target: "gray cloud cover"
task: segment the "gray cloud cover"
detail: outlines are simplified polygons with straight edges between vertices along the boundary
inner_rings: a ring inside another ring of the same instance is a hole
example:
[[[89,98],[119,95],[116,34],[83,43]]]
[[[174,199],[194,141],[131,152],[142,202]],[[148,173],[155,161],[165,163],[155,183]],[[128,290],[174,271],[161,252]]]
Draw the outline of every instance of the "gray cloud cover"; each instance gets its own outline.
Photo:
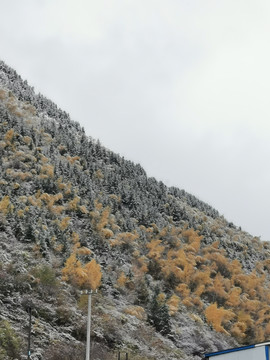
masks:
[[[172,185],[182,188],[209,203],[228,219],[252,234],[260,236],[264,240],[270,240],[270,233],[268,204],[270,197],[270,170],[268,164],[270,145],[269,101],[270,75],[269,23],[270,3],[266,1],[198,0],[143,0],[75,0],[2,0],[1,5],[0,40],[1,57],[39,91],[54,101],[85,127],[87,134],[100,139],[105,146],[133,161],[141,163],[149,175]]]

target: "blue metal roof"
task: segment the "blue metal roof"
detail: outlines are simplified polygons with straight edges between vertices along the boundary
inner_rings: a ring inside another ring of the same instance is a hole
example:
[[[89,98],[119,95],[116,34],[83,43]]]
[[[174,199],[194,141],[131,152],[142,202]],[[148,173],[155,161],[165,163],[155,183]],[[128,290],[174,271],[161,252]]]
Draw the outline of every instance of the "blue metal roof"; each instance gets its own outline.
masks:
[[[212,356],[214,356],[238,351],[245,350],[258,347],[265,346],[265,348],[266,360],[270,360],[269,353],[269,351],[270,341],[265,341],[267,342],[264,342],[256,344],[234,348],[224,350],[216,351],[218,352],[207,353],[204,355],[206,359]]]
[[[238,351],[245,350],[253,348],[255,348],[255,345],[248,345],[250,346],[245,346],[236,348],[226,349],[228,350],[223,350],[215,352],[205,354],[205,358],[207,358],[213,356],[229,353]]]

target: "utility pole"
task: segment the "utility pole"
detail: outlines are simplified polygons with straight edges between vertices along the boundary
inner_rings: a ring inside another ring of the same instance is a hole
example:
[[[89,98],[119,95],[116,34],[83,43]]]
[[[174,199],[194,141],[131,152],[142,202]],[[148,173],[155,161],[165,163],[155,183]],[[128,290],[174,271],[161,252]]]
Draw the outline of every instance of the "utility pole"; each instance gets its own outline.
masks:
[[[32,310],[31,306],[28,307],[29,319],[29,325],[28,340],[28,344],[27,359],[30,360],[31,352],[31,328],[32,318],[31,320],[32,316]]]
[[[83,294],[88,295],[88,307],[87,324],[87,336],[86,353],[86,360],[90,360],[90,346],[91,328],[91,299],[93,291],[91,290],[84,290],[80,293]]]

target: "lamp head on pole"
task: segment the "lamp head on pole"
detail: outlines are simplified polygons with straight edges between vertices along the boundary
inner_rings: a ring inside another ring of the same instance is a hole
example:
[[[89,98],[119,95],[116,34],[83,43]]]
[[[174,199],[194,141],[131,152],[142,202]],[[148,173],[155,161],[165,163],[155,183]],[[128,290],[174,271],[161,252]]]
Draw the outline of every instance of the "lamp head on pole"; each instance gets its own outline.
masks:
[[[85,289],[83,290],[81,290],[80,293],[82,295],[90,295],[94,293],[97,293],[97,289],[94,291],[90,289],[91,290]]]

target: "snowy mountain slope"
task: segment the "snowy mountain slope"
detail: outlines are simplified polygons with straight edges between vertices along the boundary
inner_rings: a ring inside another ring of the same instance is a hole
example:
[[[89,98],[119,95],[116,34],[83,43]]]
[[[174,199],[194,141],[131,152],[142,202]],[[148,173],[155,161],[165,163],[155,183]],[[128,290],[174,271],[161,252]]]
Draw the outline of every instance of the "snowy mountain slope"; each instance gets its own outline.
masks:
[[[269,245],[251,236],[227,221],[214,209],[182,190],[167,187],[153,178],[149,178],[141,167],[104,148],[100,143],[87,136],[78,123],[71,121],[67,114],[41,95],[37,95],[14,71],[1,62],[0,69],[0,265],[0,328],[18,353],[8,354],[7,346],[0,343],[2,353],[9,359],[26,353],[26,346],[29,303],[33,308],[33,328],[32,341],[33,359],[83,359],[86,333],[86,299],[80,293],[89,264],[96,264],[89,273],[90,278],[101,266],[102,278],[98,293],[93,300],[92,352],[95,359],[111,358],[116,351],[130,352],[132,359],[199,359],[204,352],[230,347],[240,343],[251,343],[268,339],[270,331],[268,324],[270,314],[269,281]]]

